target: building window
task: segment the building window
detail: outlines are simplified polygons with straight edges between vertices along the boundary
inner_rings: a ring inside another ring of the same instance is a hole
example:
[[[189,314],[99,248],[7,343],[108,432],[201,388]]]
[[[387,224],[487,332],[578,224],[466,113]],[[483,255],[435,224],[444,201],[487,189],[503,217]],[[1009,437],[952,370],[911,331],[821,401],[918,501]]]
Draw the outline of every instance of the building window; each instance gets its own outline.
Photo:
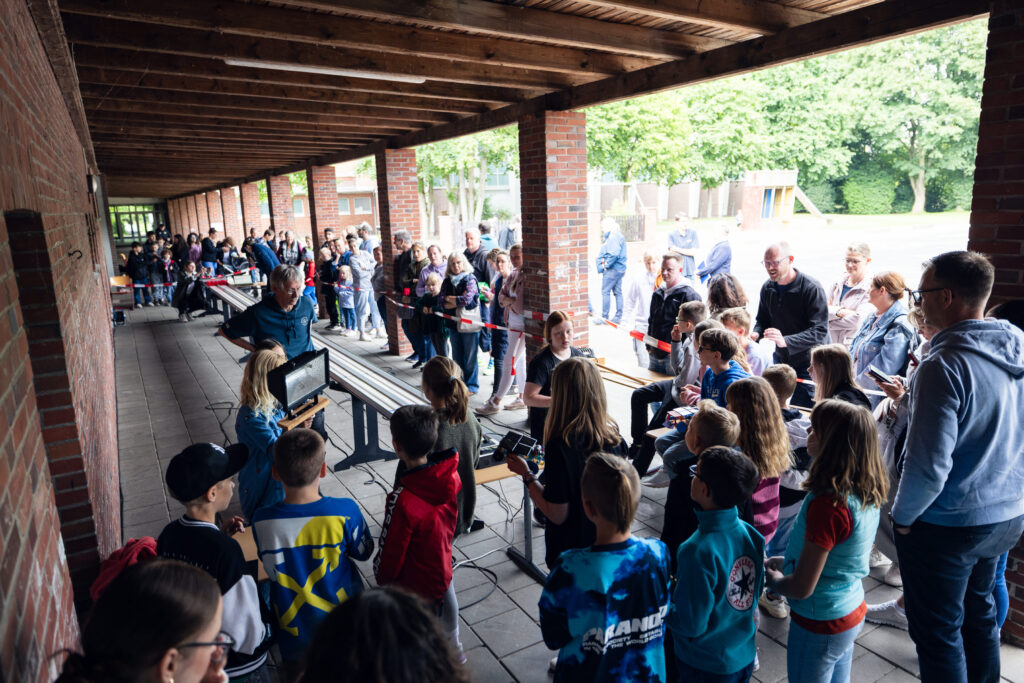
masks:
[[[269,202],[260,202],[260,215],[263,217],[269,217],[270,215]]]
[[[339,197],[339,215],[351,215],[349,197]]]
[[[293,217],[301,217],[305,216],[303,200],[300,198],[293,198]]]
[[[502,171],[491,171],[486,177],[485,186],[488,188],[506,188],[509,184],[508,172]]]
[[[362,214],[373,214],[371,197],[366,196],[352,197],[353,207],[353,214],[361,215]]]

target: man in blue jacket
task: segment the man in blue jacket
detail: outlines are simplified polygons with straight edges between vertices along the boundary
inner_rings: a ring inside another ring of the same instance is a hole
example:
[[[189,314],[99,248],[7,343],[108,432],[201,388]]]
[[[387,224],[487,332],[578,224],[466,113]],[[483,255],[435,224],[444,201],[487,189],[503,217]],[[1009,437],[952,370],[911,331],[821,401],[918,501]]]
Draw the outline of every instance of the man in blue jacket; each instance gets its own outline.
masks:
[[[984,319],[984,308],[994,282],[994,269],[985,256],[967,251],[947,252],[928,261],[913,300],[922,308],[927,322],[940,330],[931,340],[931,350],[913,378],[908,407],[910,418],[899,485],[891,513],[904,588],[909,633],[917,646],[922,681],[998,681],[1000,677],[999,632],[992,595],[998,558],[1017,544],[1024,527],[1024,332],[1003,320]]]
[[[622,280],[627,268],[627,248],[625,239],[617,223],[611,217],[605,217],[602,221],[602,229],[604,233],[604,242],[597,257],[597,271],[602,274],[602,320],[609,319],[611,294],[614,294],[616,305],[615,317],[610,320],[616,324],[620,324],[623,314]]]

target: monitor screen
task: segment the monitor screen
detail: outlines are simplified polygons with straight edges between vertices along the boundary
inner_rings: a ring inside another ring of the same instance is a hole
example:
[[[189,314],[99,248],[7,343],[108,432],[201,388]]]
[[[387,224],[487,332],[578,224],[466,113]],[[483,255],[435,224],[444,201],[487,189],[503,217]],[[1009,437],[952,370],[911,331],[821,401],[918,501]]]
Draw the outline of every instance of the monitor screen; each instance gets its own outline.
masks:
[[[300,405],[323,392],[330,382],[328,348],[302,353],[267,374],[268,388],[285,410],[291,412]]]

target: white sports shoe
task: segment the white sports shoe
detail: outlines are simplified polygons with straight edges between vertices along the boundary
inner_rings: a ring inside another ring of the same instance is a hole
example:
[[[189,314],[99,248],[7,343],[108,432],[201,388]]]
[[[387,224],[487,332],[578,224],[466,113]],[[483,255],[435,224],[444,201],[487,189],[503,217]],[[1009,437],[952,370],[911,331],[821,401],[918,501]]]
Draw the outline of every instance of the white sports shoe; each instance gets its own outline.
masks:
[[[493,415],[501,411],[500,405],[489,399],[488,401],[474,411],[478,415],[486,416]]]
[[[887,565],[891,563],[891,560],[875,547],[873,547],[870,554],[869,561],[869,566],[872,568]]]
[[[667,470],[667,468],[663,467],[655,473],[644,478],[642,481],[643,486],[654,488],[666,488],[669,486],[671,479]]]
[[[527,407],[521,398],[517,398],[517,399],[508,404],[504,406],[504,410],[517,410],[526,409]]]
[[[899,588],[902,588],[903,584],[900,569],[898,563],[893,562],[890,566],[883,578],[883,582],[888,585]]]
[[[763,592],[758,601],[759,606],[771,617],[779,619],[784,619],[789,616],[789,607],[785,597],[781,595],[771,594],[767,591]]]
[[[899,606],[896,600],[893,600],[875,605],[868,605],[865,618],[868,622],[890,626],[904,630],[908,630],[908,624],[905,610]]]

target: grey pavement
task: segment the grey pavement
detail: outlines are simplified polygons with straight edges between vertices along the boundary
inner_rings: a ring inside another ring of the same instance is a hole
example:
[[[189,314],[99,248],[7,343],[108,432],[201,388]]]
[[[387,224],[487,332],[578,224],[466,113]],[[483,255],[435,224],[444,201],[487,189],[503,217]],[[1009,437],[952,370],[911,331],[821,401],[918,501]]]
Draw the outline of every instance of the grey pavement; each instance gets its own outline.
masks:
[[[128,325],[115,328],[115,357],[124,538],[159,535],[165,524],[182,513],[182,506],[166,492],[162,476],[171,457],[194,441],[234,442],[234,419],[243,367],[238,361],[244,352],[214,334],[221,316],[202,317],[190,323],[178,323],[175,309],[158,307],[127,311]],[[509,544],[523,546],[522,489],[515,479],[479,487],[477,515],[487,523],[486,529],[456,539],[455,561],[474,560],[456,569],[454,579],[461,608],[461,634],[473,680],[500,683],[504,681],[548,681],[547,665],[554,653],[544,646],[537,621],[537,602],[541,587],[518,570],[504,553]],[[919,671],[913,645],[905,631],[865,623],[857,645],[851,680],[859,682],[915,680]],[[373,533],[379,534],[387,492],[397,463],[379,461],[337,473],[330,471],[321,488],[326,495],[351,497],[360,504]],[[758,640],[761,667],[753,679],[766,683],[786,679],[785,646],[789,622],[762,615]],[[347,395],[328,392],[334,401],[327,410],[328,464],[332,466],[352,449],[351,402]],[[374,363],[415,387],[419,385],[419,373],[401,359],[385,354],[379,340],[363,342],[337,337],[345,347],[373,359]],[[646,489],[633,533],[643,536],[658,536],[662,525],[666,489]],[[591,342],[598,353],[628,363],[633,357],[627,340],[608,327],[592,329]],[[606,382],[610,409],[624,433],[628,433],[629,389]],[[486,432],[500,437],[508,427],[525,428],[525,411],[505,411],[481,421]],[[1003,645],[1003,673],[1005,680],[1024,683],[1024,650]],[[871,603],[895,597],[895,590],[880,582],[884,566],[863,581]],[[481,376],[481,392],[472,403],[479,406],[488,396],[492,375]],[[543,529],[530,526],[537,556],[543,556]],[[357,563],[368,585],[374,585],[370,561]],[[390,449],[388,426],[381,424],[381,447]],[[495,573],[496,584],[473,564]],[[236,501],[229,514],[239,514]]]

